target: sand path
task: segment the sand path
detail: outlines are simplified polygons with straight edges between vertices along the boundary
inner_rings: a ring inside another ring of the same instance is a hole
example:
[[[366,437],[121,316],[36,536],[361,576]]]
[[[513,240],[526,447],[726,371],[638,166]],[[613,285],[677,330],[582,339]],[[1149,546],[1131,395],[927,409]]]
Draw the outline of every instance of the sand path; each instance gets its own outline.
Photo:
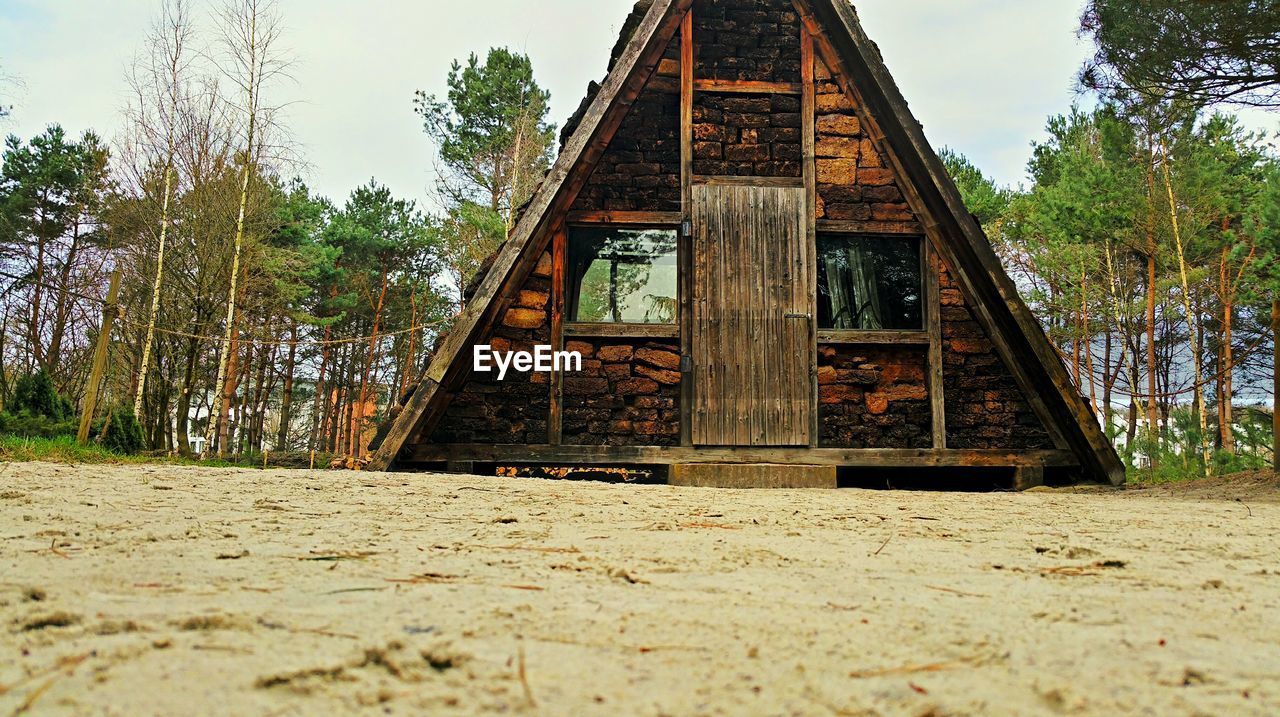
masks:
[[[0,714],[369,714],[724,715],[1280,715],[1280,505],[1275,488],[988,494],[775,491],[743,492],[399,474],[270,472],[153,467],[0,466]]]

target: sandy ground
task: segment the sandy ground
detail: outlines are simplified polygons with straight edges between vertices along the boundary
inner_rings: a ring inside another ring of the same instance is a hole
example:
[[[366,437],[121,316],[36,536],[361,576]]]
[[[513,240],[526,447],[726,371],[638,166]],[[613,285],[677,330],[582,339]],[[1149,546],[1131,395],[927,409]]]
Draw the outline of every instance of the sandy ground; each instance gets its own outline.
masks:
[[[0,714],[375,714],[717,715],[1280,715],[1280,505],[1276,489],[1261,482],[1140,491],[976,494],[866,492],[745,492],[419,475],[53,466],[0,465]]]

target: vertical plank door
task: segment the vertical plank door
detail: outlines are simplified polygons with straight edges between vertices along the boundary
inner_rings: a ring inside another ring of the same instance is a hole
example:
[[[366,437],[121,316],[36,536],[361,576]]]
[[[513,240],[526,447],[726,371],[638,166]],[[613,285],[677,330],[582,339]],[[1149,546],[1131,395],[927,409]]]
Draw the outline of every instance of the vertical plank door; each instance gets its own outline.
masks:
[[[807,216],[804,188],[697,184],[692,193],[694,272],[693,382],[694,397],[692,427],[695,446],[810,446],[813,407],[812,377],[816,360],[812,346],[812,273],[805,245]]]

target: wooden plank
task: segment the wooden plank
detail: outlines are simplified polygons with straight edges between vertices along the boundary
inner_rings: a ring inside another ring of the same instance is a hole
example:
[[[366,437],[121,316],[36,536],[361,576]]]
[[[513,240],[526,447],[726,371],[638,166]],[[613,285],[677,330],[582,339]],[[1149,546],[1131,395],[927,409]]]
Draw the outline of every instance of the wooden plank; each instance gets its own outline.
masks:
[[[724,80],[703,78],[694,81],[694,90],[701,92],[771,94],[798,95],[802,93],[802,83],[741,80]]]
[[[817,223],[816,216],[817,200],[816,177],[816,110],[815,61],[813,38],[802,26],[800,30],[801,38],[801,75],[802,91],[801,102],[803,175],[805,191],[805,248],[809,268],[805,277],[805,290],[809,294],[810,308],[810,351],[814,358],[811,364],[810,391],[810,445],[816,446],[820,439],[819,391],[816,360],[818,343],[817,251],[816,242]]]
[[[510,303],[512,277],[529,272],[545,247],[547,223],[568,209],[630,107],[655,68],[693,0],[654,0],[595,99],[591,102],[576,131],[571,136],[477,290],[476,295],[454,322],[454,327],[441,344],[414,395],[392,425],[380,449],[369,461],[368,470],[387,470],[410,438],[424,431],[443,410],[447,396],[434,400],[443,383],[456,383],[469,370],[465,356],[458,358]]]
[[[697,185],[693,190],[695,331],[693,344],[696,390],[693,432],[694,445],[765,446],[810,445],[812,433],[810,390],[817,349],[812,345],[811,295],[807,288],[808,262],[805,245],[805,193],[797,188]]]
[[[872,125],[889,153],[890,165],[905,179],[903,190],[916,211],[924,211],[932,224],[931,234],[961,287],[973,299],[975,313],[1056,444],[1074,449],[1092,477],[1119,485],[1125,480],[1125,467],[1039,325],[1001,265],[980,226],[968,212],[958,191],[907,105],[874,44],[867,37],[851,5],[837,0],[809,0],[795,3],[805,25],[821,34],[824,25],[833,29],[819,39],[846,92],[857,99],[868,115],[883,120],[883,127]]]
[[[696,386],[693,372],[689,370],[692,365],[693,309],[693,275],[694,269],[691,234],[683,230],[691,224],[691,192],[693,172],[693,143],[694,61],[693,12],[691,8],[685,15],[681,24],[680,111],[682,222],[690,222],[681,231],[678,244],[680,333],[682,365],[682,379],[680,389],[680,445],[692,446],[692,416]]]
[[[726,186],[755,187],[790,188],[804,188],[804,177],[770,177],[693,175],[691,182],[695,185]]]
[[[593,225],[598,224],[655,226],[662,227],[679,225],[683,218],[681,212],[639,211],[618,211],[602,210],[600,211],[577,211],[569,212],[566,216],[566,222],[571,225]]]
[[[924,241],[924,275],[925,288],[924,307],[926,318],[929,351],[927,359],[927,387],[930,399],[932,440],[934,449],[947,448],[943,353],[943,343],[941,315],[939,261],[931,242]]]
[[[1069,450],[952,450],[914,449],[861,449],[786,447],[669,447],[647,446],[573,446],[469,444],[419,444],[413,448],[412,460],[423,463],[437,463],[452,460],[535,464],[658,465],[710,463],[746,463],[828,465],[852,467],[901,467],[922,468],[941,467],[974,468],[1036,466],[1063,468],[1078,467],[1080,462]]]
[[[673,486],[730,489],[836,489],[838,485],[836,466],[780,464],[692,464],[672,464],[668,477],[668,483]]]
[[[78,425],[77,442],[81,444],[87,444],[108,359],[108,352],[115,319],[119,313],[118,297],[122,271],[118,268],[112,273],[92,361],[90,375],[86,388],[82,414]]]
[[[823,219],[817,221],[817,231],[824,233],[862,234],[885,235],[894,236],[898,235],[916,238],[924,237],[925,232],[922,226],[915,222],[862,221],[846,220],[829,220]]]
[[[928,345],[930,341],[930,335],[924,331],[866,330],[826,329],[819,329],[817,333],[819,344],[870,345]]]
[[[552,305],[551,338],[553,350],[559,352],[564,350],[565,338],[564,330],[567,283],[566,267],[567,235],[564,228],[560,226],[554,234],[552,242]],[[550,378],[550,411],[548,423],[548,440],[551,445],[558,445],[562,442],[563,392],[564,371],[555,369]]]
[[[567,337],[620,338],[677,339],[681,336],[679,326],[672,324],[645,324],[623,323],[610,324],[598,323],[566,323],[563,328],[563,333]]]

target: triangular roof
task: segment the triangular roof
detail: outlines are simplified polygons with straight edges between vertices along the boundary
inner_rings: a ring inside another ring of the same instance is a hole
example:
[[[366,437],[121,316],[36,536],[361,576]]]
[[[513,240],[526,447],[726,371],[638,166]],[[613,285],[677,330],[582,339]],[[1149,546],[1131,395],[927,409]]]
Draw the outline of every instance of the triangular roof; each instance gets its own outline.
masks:
[[[1075,454],[1090,477],[1118,485],[1124,480],[1124,466],[1042,329],[1018,293],[978,223],[968,211],[954,183],[908,107],[874,43],[864,33],[853,6],[845,0],[795,0],[796,7],[821,54],[845,90],[857,101],[882,143],[911,206],[925,226],[928,236],[972,303],[971,308],[1052,437]],[[565,212],[593,170],[607,142],[650,77],[693,0],[640,0],[626,25],[607,78],[570,123],[572,128],[556,161],[453,328],[437,350],[417,389],[399,414],[368,467],[376,471],[388,468],[408,442],[421,431],[430,410],[438,410],[449,398],[442,390],[461,354],[510,303],[509,287],[532,270],[545,248],[552,223]]]

